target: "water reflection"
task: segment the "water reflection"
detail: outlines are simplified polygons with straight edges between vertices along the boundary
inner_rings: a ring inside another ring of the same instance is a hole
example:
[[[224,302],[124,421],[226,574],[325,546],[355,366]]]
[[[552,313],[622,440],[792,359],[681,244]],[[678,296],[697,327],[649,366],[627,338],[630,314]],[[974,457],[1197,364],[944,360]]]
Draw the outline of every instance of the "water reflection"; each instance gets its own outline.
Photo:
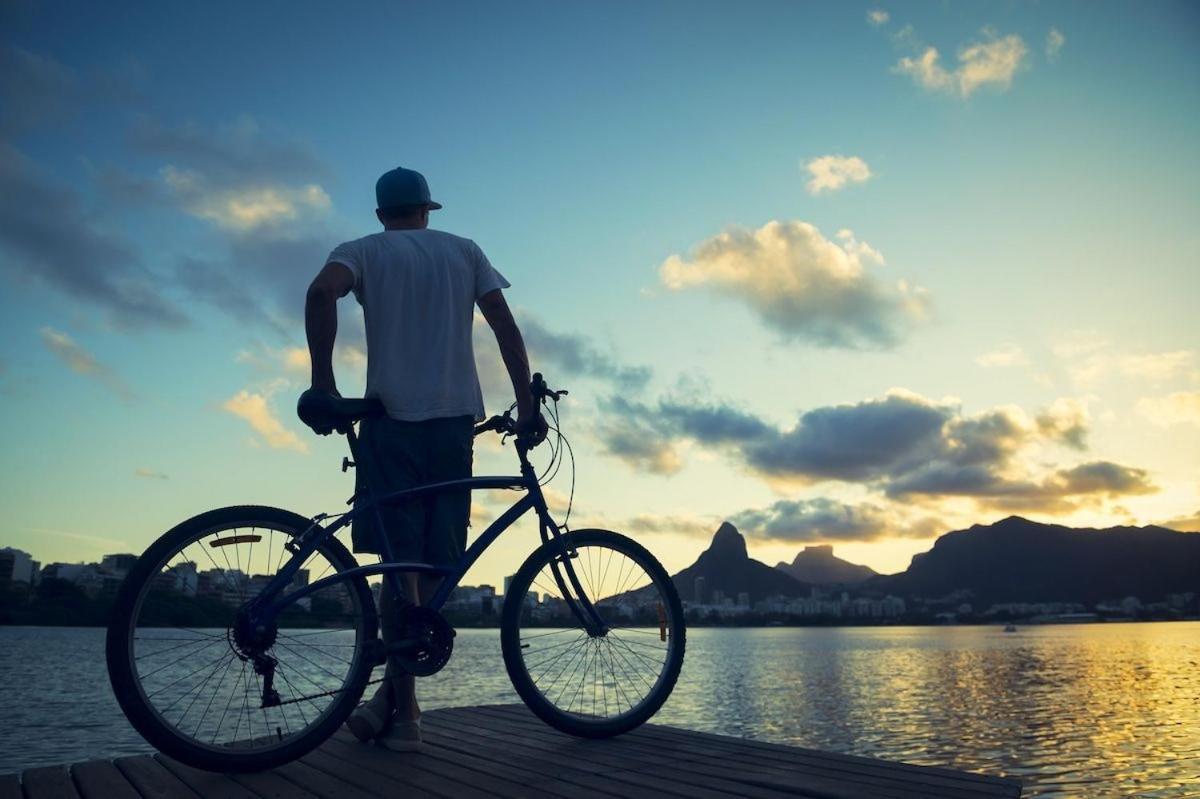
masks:
[[[700,629],[689,632],[688,653],[677,691],[655,720],[680,726],[828,750],[1017,776],[1026,783],[1028,797],[1200,797],[1200,623],[1030,627],[1008,635],[998,628]],[[0,684],[6,685],[6,725],[0,725],[0,771],[148,750],[117,710],[104,673],[103,630],[0,628]],[[518,702],[505,674],[496,631],[460,630],[448,668],[419,684],[423,707]]]
[[[674,724],[835,751],[1016,776],[1029,786],[1025,795],[1051,797],[1200,796],[1200,624],[1098,625],[1036,627],[1005,635],[999,628],[848,628],[839,629],[693,630],[682,681],[658,720]]]

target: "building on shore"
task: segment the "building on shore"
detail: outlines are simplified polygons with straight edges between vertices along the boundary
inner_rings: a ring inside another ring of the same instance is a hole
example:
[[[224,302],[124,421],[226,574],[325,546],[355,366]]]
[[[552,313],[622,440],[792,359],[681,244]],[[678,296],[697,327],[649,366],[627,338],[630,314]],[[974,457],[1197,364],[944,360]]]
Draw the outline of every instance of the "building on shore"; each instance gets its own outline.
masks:
[[[6,587],[11,584],[22,583],[30,587],[37,585],[39,574],[39,564],[27,553],[21,550],[10,547],[0,548],[0,587]]]

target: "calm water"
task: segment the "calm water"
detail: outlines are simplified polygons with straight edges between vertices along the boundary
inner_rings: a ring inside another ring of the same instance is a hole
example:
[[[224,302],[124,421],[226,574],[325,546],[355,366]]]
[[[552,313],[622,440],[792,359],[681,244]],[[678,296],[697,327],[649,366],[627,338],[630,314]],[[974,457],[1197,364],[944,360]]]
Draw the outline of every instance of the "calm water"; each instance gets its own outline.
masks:
[[[1028,627],[1008,635],[997,628],[700,629],[689,632],[688,654],[679,686],[657,720],[678,726],[849,753],[1018,776],[1028,785],[1026,795],[1048,797],[1200,797],[1200,623]],[[105,674],[102,629],[0,628],[0,684],[4,689],[4,722],[0,727],[0,773],[41,765],[148,751],[118,711]],[[420,683],[424,708],[518,701],[505,676],[497,632],[463,630],[457,639],[455,656],[445,671]]]

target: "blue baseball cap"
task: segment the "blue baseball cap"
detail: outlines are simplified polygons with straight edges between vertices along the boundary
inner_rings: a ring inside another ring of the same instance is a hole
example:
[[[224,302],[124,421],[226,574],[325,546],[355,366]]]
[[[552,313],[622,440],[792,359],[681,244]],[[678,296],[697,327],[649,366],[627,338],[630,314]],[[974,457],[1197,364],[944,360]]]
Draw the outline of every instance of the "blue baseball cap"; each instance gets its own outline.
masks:
[[[433,210],[441,209],[442,205],[431,200],[429,188],[425,177],[418,171],[398,167],[383,174],[376,183],[377,208],[384,209],[397,206],[424,205]]]

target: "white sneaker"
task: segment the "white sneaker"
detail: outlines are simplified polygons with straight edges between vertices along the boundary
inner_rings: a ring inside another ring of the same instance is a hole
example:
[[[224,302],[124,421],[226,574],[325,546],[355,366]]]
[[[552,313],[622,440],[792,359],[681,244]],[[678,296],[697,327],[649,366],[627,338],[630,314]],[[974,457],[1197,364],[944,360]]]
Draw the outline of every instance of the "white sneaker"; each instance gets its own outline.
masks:
[[[420,719],[415,720],[393,720],[390,729],[383,735],[376,738],[376,744],[393,752],[412,752],[421,751],[422,741]]]
[[[390,712],[386,698],[377,694],[374,698],[359,705],[345,722],[346,726],[360,742],[368,742],[380,736],[385,730]]]

